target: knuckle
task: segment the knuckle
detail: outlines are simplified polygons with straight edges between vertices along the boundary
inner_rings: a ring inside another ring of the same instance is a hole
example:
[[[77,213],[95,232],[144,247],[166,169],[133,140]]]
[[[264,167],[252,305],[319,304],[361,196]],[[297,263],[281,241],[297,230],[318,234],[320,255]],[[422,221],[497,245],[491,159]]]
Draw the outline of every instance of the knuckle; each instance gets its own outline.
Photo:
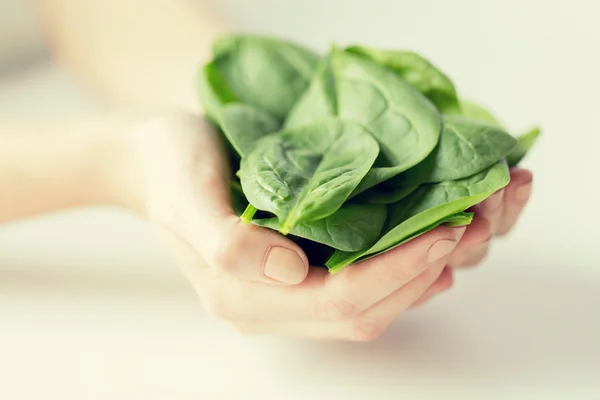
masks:
[[[371,320],[366,318],[359,318],[353,322],[349,330],[349,338],[351,341],[362,342],[370,342],[374,341],[380,337],[384,330],[385,325],[379,321],[375,320]]]
[[[204,297],[202,303],[203,307],[206,312],[210,315],[217,318],[224,319],[228,319],[231,314],[230,309],[227,305],[225,301],[216,297]]]
[[[237,268],[237,259],[240,254],[244,254],[243,243],[240,230],[237,226],[237,223],[234,223],[231,228],[227,229],[223,235],[220,244],[215,252],[213,259],[213,263],[216,269],[227,274],[234,274]]]
[[[489,246],[486,244],[473,251],[471,254],[463,264],[463,266],[468,267],[474,267],[478,265],[486,259],[489,250]]]
[[[229,292],[220,289],[218,285],[213,285],[210,289],[204,290],[201,296],[202,305],[205,311],[211,316],[225,320],[233,320],[237,314],[234,302],[234,297],[226,295]]]

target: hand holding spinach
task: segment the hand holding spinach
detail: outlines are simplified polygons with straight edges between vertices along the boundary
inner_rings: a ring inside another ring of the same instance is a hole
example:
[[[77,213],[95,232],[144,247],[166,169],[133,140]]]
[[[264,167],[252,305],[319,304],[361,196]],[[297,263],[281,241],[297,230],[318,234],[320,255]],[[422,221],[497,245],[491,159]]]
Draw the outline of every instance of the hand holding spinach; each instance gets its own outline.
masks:
[[[199,81],[199,95],[207,117],[219,130],[229,146],[233,169],[238,172],[232,179],[235,209],[244,221],[279,231],[297,243],[306,253],[313,264],[325,264],[333,275],[353,263],[383,254],[440,226],[459,226],[477,223],[480,205],[511,183],[509,168],[518,165],[532,147],[539,134],[538,128],[514,138],[494,115],[481,106],[461,99],[451,79],[430,62],[414,52],[372,49],[357,45],[344,49],[332,48],[328,54],[320,55],[297,44],[278,39],[251,35],[234,35],[219,39],[214,46],[214,58],[202,68]]]

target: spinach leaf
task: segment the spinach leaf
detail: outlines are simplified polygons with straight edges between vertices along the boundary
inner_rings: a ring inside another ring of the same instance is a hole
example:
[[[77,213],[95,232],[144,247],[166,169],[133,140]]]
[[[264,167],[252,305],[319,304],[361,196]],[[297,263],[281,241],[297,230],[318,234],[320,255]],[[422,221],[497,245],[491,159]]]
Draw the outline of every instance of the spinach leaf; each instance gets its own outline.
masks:
[[[488,168],[504,157],[515,148],[516,140],[509,134],[495,126],[472,119],[454,115],[444,115],[444,125],[440,141],[434,150],[423,162],[392,179],[390,184],[394,186],[410,186],[456,180],[471,176]]]
[[[291,228],[290,234],[324,244],[336,249],[347,251],[356,251],[372,245],[378,238],[385,221],[388,209],[382,205],[370,205],[346,203],[337,211],[325,218],[314,221],[299,223]],[[278,231],[282,228],[277,218],[252,220],[252,222],[260,226],[264,226]]]
[[[352,194],[351,197],[408,169],[420,162],[431,153],[438,142],[441,130],[441,117],[433,105],[417,91],[391,71],[367,59],[355,55],[335,50],[331,54],[328,61],[324,61],[314,77],[308,90],[292,110],[285,125],[289,127],[300,126],[316,119],[322,119],[334,115],[343,120],[358,122],[376,138],[380,147],[380,154],[373,168]]]
[[[219,39],[213,44],[214,63],[233,94],[243,103],[251,105],[267,112],[282,120],[304,92],[319,62],[320,56],[306,48],[291,42],[258,35],[229,35]]]
[[[441,131],[441,117],[431,102],[391,71],[361,57],[347,53],[335,52],[332,59],[337,96],[337,110],[340,118],[359,122],[376,138],[380,146],[380,154],[373,168],[354,192],[353,196],[414,166],[427,157],[438,143]]]
[[[204,65],[200,71],[197,84],[199,96],[204,109],[204,114],[207,120],[218,125],[221,108],[225,105],[237,101],[236,97],[231,91],[217,67],[214,61]]]
[[[445,217],[409,236],[403,239],[393,247],[397,247],[410,241],[432,230],[441,225],[445,225],[450,227],[454,227],[470,225],[474,216],[474,213],[461,212],[456,214]],[[384,253],[388,250],[385,250],[380,252],[372,254],[364,258],[356,259],[352,261],[348,257],[348,253],[338,252],[334,252],[326,262],[326,265],[331,275],[338,273],[351,263],[363,261]]]
[[[286,119],[284,125],[285,128],[291,128],[314,123],[337,115],[336,98],[334,79],[331,69],[331,57],[325,57],[319,65],[311,80],[307,90],[291,110]]]
[[[368,48],[361,46],[351,46],[346,51],[371,59],[378,64],[388,68],[404,79],[417,90],[425,95],[429,100],[433,102],[440,112],[455,112],[460,108],[455,87],[449,77],[442,72],[428,60],[421,56],[411,51],[391,51]]]
[[[474,217],[474,212],[461,212],[449,217],[445,220],[444,225],[451,227],[457,227],[470,225]]]
[[[501,188],[507,185],[510,179],[508,168],[505,161],[501,161],[487,170],[473,176],[464,179],[422,186],[409,196],[397,203],[389,206],[387,218],[382,237],[370,248],[355,253],[338,251],[327,261],[326,266],[332,270],[337,271],[356,261],[360,261],[389,250],[397,246],[405,240],[412,237],[419,232],[429,231],[429,227],[450,216],[464,211],[481,202]]]
[[[529,131],[517,137],[515,146],[512,150],[506,157],[509,168],[517,166],[522,160],[533,146],[541,132],[540,127],[534,127]],[[482,106],[473,102],[461,100],[462,115],[501,127],[502,126],[498,119],[489,111]]]
[[[281,225],[280,232],[287,235],[293,227],[303,222],[314,221],[329,216],[339,209],[367,172],[377,157],[379,151],[377,143],[359,124],[332,119],[322,121],[318,123],[285,130],[264,137],[257,142],[253,149],[241,162],[241,182],[243,190],[251,205],[258,209],[271,212],[277,216]]]
[[[460,112],[455,114],[458,114],[490,124],[500,127],[502,127],[502,125],[499,121],[495,115],[481,105],[471,101],[462,99],[460,101]]]
[[[508,154],[507,158],[508,166],[512,168],[520,163],[529,151],[533,146],[537,139],[541,131],[539,127],[535,127],[529,131],[517,137],[517,144],[515,148],[512,152]]]
[[[276,131],[281,127],[279,121],[271,115],[254,107],[240,103],[232,103],[224,106],[221,110],[219,121],[220,126],[227,139],[238,154],[242,157],[249,152],[259,138]]]
[[[392,204],[397,202],[408,196],[418,188],[418,185],[399,187],[393,187],[383,184],[369,189],[366,191],[361,193],[352,200],[372,204]]]

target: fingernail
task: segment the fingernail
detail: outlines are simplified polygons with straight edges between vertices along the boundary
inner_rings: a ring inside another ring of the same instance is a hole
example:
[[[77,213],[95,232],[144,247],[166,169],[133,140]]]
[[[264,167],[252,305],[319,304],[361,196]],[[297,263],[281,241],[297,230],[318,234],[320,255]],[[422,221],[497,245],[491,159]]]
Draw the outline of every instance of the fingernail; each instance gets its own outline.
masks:
[[[436,242],[430,247],[427,253],[426,257],[426,261],[430,263],[434,262],[450,254],[464,234],[466,227],[453,228],[454,239],[443,239]]]
[[[297,284],[303,281],[306,275],[306,271],[307,265],[304,259],[296,251],[281,247],[271,247],[267,255],[263,270],[264,275],[279,282],[287,284]]]
[[[520,202],[525,202],[530,196],[532,188],[532,184],[526,184],[522,186],[517,188],[514,195],[516,200]]]

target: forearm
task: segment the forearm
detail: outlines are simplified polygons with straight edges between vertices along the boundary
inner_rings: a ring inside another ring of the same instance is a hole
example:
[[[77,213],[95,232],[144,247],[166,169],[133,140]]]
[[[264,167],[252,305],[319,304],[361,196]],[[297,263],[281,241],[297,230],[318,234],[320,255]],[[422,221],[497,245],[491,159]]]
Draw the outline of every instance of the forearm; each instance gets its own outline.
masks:
[[[131,173],[126,152],[125,143],[119,132],[123,129],[123,121],[117,121],[113,117],[65,123],[4,123],[0,121],[0,222],[21,218],[68,208],[102,204],[125,204],[129,190]]]
[[[42,23],[55,55],[89,86],[112,101],[122,105],[148,107],[182,107],[190,111],[199,111],[199,106],[195,92],[195,80],[199,66],[209,55],[210,42],[225,30],[224,24],[204,1],[170,0],[37,0]]]

